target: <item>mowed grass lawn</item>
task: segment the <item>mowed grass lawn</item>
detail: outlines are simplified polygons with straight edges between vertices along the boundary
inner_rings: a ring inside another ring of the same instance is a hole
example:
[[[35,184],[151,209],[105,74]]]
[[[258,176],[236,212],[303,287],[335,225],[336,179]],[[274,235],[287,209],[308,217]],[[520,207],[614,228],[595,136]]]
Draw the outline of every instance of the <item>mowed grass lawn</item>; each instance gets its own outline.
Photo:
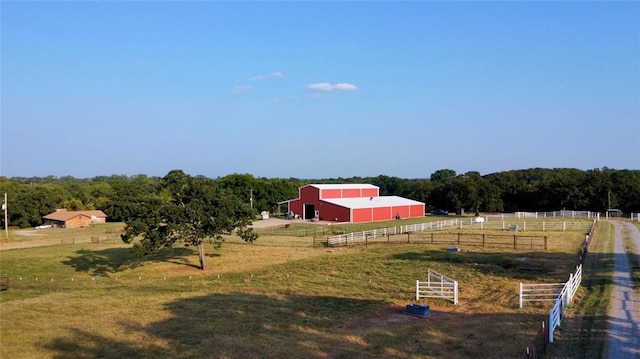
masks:
[[[0,275],[10,277],[10,289],[0,293],[0,358],[121,358],[125,357],[206,358],[518,358],[535,335],[551,304],[530,304],[518,310],[518,283],[565,281],[574,270],[585,233],[578,231],[544,233],[551,239],[548,252],[533,252],[462,246],[462,252],[447,252],[446,247],[435,245],[380,245],[334,249],[307,246],[257,245],[228,242],[218,251],[207,247],[209,269],[198,271],[195,249],[180,247],[165,251],[142,263],[133,257],[128,246],[116,242],[105,244],[90,243],[7,250],[0,251]],[[405,315],[402,311],[408,303],[415,303],[415,280],[425,280],[428,267],[459,281],[460,295],[458,307],[442,299],[421,300],[431,308],[431,317],[421,318]],[[279,242],[278,238],[264,236],[257,240],[266,243]]]

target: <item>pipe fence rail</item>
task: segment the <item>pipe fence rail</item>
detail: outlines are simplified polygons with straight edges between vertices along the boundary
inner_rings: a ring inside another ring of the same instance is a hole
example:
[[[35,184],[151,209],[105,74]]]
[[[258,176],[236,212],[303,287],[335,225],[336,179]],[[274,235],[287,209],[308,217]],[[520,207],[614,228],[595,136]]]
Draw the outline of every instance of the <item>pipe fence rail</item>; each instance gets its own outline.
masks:
[[[521,282],[519,289],[519,308],[522,309],[525,302],[555,301],[564,287],[566,283],[531,284],[526,284]]]
[[[539,342],[540,330],[533,341],[532,346],[526,348],[524,358],[543,358],[546,353],[547,343],[553,343],[553,339],[554,331],[560,324],[581,283],[582,277],[583,264],[588,252],[588,248],[595,231],[598,221],[598,216],[592,222],[588,232],[585,236],[585,240],[579,258],[579,263],[576,267],[575,273],[570,273],[569,280],[565,283],[560,292],[556,297],[553,306],[548,314],[548,329],[545,330],[544,320],[542,327],[542,343]],[[521,291],[520,304],[520,308],[522,308],[523,302],[523,283],[520,284]]]
[[[596,212],[587,211],[565,210],[560,211],[542,212],[520,212],[508,213],[495,215],[491,215],[488,217],[495,217],[506,218],[507,216],[511,216],[519,218],[559,218],[557,217],[566,218],[595,218],[600,215]]]
[[[582,265],[579,265],[574,276],[573,273],[558,297],[549,313],[549,318],[548,322],[549,324],[548,339],[549,343],[553,343],[553,337],[555,329],[560,326],[565,313],[573,300],[573,298],[580,284],[582,277]]]
[[[585,238],[579,257],[579,264],[576,268],[576,274],[570,274],[569,281],[562,283],[536,284],[530,284],[520,283],[519,294],[519,308],[522,309],[524,302],[547,301],[556,301],[558,297],[562,292],[567,284],[573,280],[579,275],[581,279],[582,270],[582,266],[588,252],[588,248],[589,240],[593,233],[596,224],[596,220],[594,220],[591,228]],[[573,283],[571,287],[573,291],[571,295],[572,298],[580,283],[578,282],[577,284]]]
[[[582,279],[582,266],[586,258],[591,241],[598,223],[598,217],[595,217],[592,222],[584,241],[576,269],[575,273],[570,273],[569,278],[555,298],[553,306],[549,312],[548,317],[548,328],[545,328],[545,321],[542,321],[542,328],[538,332],[530,346],[526,347],[523,357],[528,359],[537,358],[544,358],[545,356],[548,343],[553,343],[553,333],[556,328],[559,327],[566,312],[580,286]],[[520,309],[523,305],[523,302],[530,301],[534,301],[531,296],[527,301],[527,289],[535,291],[534,283],[528,285],[520,283]],[[556,283],[548,284],[549,287],[553,287],[550,292],[557,288]]]
[[[535,250],[546,251],[548,248],[548,237],[539,235],[508,234],[445,232],[430,232],[422,233],[418,232],[404,231],[404,228],[394,227],[381,230],[356,232],[341,236],[328,239],[327,246],[331,247],[346,246],[361,244],[367,245],[372,244],[434,244],[457,245],[467,245],[483,247],[490,247],[494,248],[498,247],[525,250]]]
[[[549,312],[548,317],[548,331],[545,332],[545,321],[542,322],[542,337],[538,332],[531,345],[525,349],[525,358],[543,358],[546,348],[547,343],[553,343],[554,339],[553,335],[556,328],[560,326],[561,322],[579,287],[582,279],[582,263],[576,267],[575,273],[571,273],[567,282],[563,283],[537,284],[526,284],[520,283],[520,299],[519,308],[522,309],[524,302],[544,301],[553,301],[554,305]]]
[[[458,305],[458,281],[444,275],[429,268],[428,271],[428,277],[426,282],[418,280],[416,282],[416,300],[420,300],[422,298],[435,298],[446,299],[452,301],[454,305]]]
[[[333,235],[327,237],[327,245],[329,246],[357,244],[378,238],[385,237],[388,241],[390,236],[411,233],[434,231],[456,228],[461,229],[498,229],[516,232],[533,231],[554,231],[587,230],[592,226],[580,220],[557,220],[562,218],[581,219],[596,219],[600,216],[595,212],[583,211],[557,211],[555,212],[522,212],[508,213],[478,217],[460,218],[405,225]],[[525,219],[531,219],[528,223]]]

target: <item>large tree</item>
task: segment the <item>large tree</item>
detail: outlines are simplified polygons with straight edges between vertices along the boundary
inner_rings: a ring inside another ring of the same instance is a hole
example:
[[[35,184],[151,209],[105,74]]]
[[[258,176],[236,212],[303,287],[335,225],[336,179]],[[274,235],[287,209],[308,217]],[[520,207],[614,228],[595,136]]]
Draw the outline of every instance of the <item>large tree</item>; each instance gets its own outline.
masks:
[[[214,181],[206,178],[194,178],[179,170],[173,170],[164,177],[158,192],[149,195],[132,207],[126,221],[125,232],[122,236],[123,242],[130,243],[137,238],[140,238],[134,245],[134,251],[141,256],[145,256],[165,247],[170,247],[177,243],[197,247],[201,270],[206,268],[204,249],[204,242],[209,241],[219,248],[223,240],[223,236],[231,234],[234,230],[245,241],[252,242],[257,238],[257,234],[247,227],[251,223],[252,215],[249,206],[229,191],[218,187]]]

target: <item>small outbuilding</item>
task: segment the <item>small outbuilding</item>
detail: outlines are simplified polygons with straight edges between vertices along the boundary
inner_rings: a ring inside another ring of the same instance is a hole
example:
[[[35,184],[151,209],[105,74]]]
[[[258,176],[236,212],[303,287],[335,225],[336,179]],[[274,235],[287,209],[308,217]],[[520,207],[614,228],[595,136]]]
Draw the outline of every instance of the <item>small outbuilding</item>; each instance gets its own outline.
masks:
[[[99,210],[75,211],[68,211],[65,209],[59,209],[43,217],[44,225],[49,225],[53,227],[68,228],[76,228],[89,226],[90,224],[105,223],[107,215],[103,211]]]
[[[299,188],[299,198],[287,201],[289,217],[293,218],[314,219],[328,221],[359,223],[378,221],[386,221],[394,219],[424,217],[425,213],[425,203],[397,196],[379,196],[379,187],[369,184],[310,184]]]

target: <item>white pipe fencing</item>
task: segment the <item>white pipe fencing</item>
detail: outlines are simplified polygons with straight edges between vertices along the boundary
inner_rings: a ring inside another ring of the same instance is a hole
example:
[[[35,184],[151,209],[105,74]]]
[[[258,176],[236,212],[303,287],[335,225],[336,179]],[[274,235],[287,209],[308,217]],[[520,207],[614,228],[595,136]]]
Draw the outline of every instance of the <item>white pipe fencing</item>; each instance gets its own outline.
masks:
[[[576,269],[576,274],[571,274],[569,279],[558,296],[553,307],[552,308],[549,313],[549,327],[548,334],[549,343],[553,343],[553,335],[555,328],[560,325],[566,311],[571,303],[576,292],[581,282],[582,276],[582,265],[580,264]]]
[[[422,298],[438,298],[451,300],[455,306],[458,304],[458,282],[455,280],[433,270],[429,268],[428,271],[428,277],[427,282],[416,280],[416,300],[420,300]]]
[[[446,228],[463,228],[496,229],[520,231],[560,231],[588,229],[591,225],[578,221],[551,221],[539,220],[546,218],[597,218],[596,213],[585,211],[557,211],[555,212],[523,212],[509,213],[479,217],[457,218],[432,222],[404,225],[379,229],[329,236],[327,240],[328,246],[345,246],[365,242],[369,239],[384,237],[409,233],[442,230]],[[535,220],[527,222],[521,218],[531,218]]]
[[[521,282],[519,289],[519,308],[522,309],[525,302],[554,301],[555,301],[561,292],[564,287],[566,283],[533,284],[525,284]]]
[[[595,212],[587,211],[565,210],[560,211],[544,212],[520,212],[491,215],[486,216],[485,218],[503,219],[508,218],[534,218],[536,219],[545,218],[595,218],[598,214]]]

